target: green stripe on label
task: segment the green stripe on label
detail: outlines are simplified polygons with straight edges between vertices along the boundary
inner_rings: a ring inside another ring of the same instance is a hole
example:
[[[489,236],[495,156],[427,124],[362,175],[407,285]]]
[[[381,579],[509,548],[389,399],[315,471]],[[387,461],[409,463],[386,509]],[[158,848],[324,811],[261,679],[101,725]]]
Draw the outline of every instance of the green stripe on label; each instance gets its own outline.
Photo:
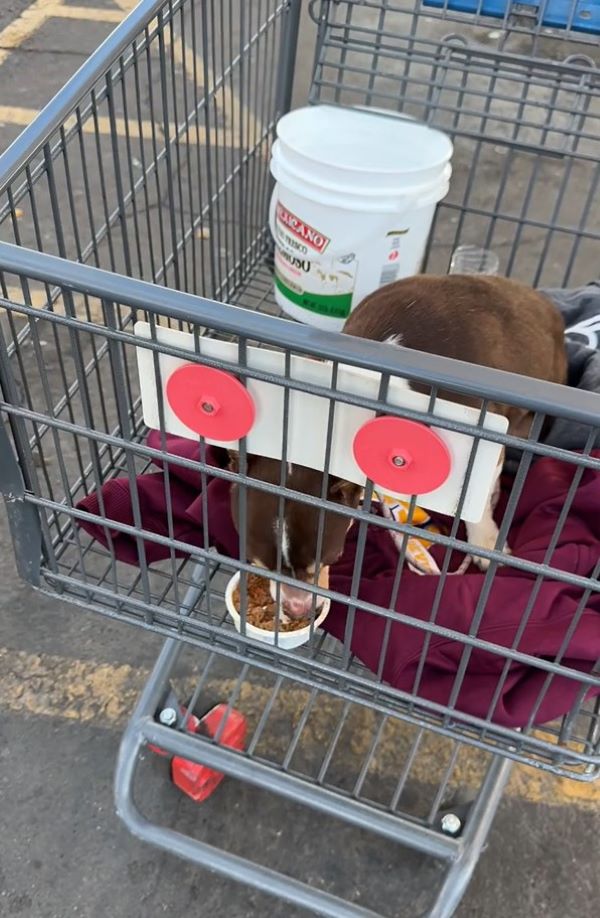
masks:
[[[284,296],[296,305],[318,314],[335,318],[345,318],[350,314],[352,302],[352,293],[333,295],[325,295],[309,292],[299,292],[289,288],[277,273],[274,279],[277,287]]]

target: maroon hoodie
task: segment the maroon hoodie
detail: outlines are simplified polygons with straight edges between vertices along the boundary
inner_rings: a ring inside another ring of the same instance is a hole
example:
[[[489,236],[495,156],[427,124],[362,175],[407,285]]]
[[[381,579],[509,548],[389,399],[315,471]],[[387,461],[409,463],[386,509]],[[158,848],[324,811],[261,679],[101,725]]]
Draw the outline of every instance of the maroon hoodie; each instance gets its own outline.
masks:
[[[514,555],[533,562],[542,562],[572,478],[574,467],[551,459],[539,459],[529,471],[508,538]],[[538,700],[549,674],[531,663],[512,662],[491,717],[496,723],[512,727],[525,726],[533,713],[535,723],[545,723],[569,711],[581,693],[582,683],[574,678],[554,676]],[[551,561],[552,568],[590,577],[600,554],[600,474],[586,470]],[[557,657],[581,599],[582,589],[551,579],[543,580],[517,648],[521,652],[550,662]],[[532,593],[536,577],[505,566],[498,571],[476,636],[499,647],[511,647]],[[369,525],[358,597],[366,602],[388,609],[398,558],[397,550],[385,529]],[[170,495],[175,539],[196,547],[204,547],[200,473],[169,463]],[[456,708],[477,717],[487,717],[507,658],[488,649],[472,649]],[[391,625],[382,673],[383,680],[399,690],[413,692],[426,632],[399,620]],[[440,704],[448,704],[465,645],[458,639],[432,635],[419,682],[418,696]],[[463,634],[469,631],[485,577],[473,566],[466,574],[446,578],[436,624]],[[594,592],[588,599],[561,661],[565,667],[589,674],[600,658],[600,592]],[[231,558],[238,557],[238,539],[230,514],[229,483],[213,477],[207,485],[209,542]],[[161,471],[138,476],[137,485],[143,529],[168,537],[165,476]],[[424,622],[429,619],[439,577],[419,575],[404,569],[395,611]],[[378,671],[387,618],[358,610],[354,620],[351,650],[371,670]],[[102,486],[102,497],[107,518],[135,526],[128,479],[115,479]],[[330,570],[330,589],[349,596],[354,566],[357,526],[349,533],[343,558]],[[129,564],[139,564],[137,544],[133,537],[111,530],[111,541],[117,558]],[[334,602],[324,628],[342,641],[348,612],[345,604]],[[197,461],[199,444],[185,438],[167,437],[170,453]],[[169,549],[146,540],[145,547],[147,563],[169,557]],[[79,503],[78,508],[102,517],[97,494],[92,494]],[[106,546],[106,530],[100,524],[81,522],[83,528]],[[160,449],[160,435],[151,432],[148,445]],[[589,695],[600,693],[600,674]],[[440,563],[443,548],[432,549]]]

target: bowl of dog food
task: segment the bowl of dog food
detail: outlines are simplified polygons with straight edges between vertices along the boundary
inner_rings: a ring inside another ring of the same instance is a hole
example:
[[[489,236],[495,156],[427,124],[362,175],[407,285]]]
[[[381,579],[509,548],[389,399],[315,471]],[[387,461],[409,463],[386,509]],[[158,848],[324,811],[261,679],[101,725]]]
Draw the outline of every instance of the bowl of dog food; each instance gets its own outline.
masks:
[[[264,577],[248,573],[247,587],[246,635],[258,641],[274,645],[276,641],[276,627],[277,605],[271,595],[268,577]],[[306,643],[311,637],[311,622],[310,615],[305,618],[291,619],[281,609],[278,616],[277,637],[277,645],[284,649],[292,649]],[[238,570],[229,581],[225,594],[226,606],[237,631],[241,633],[241,615],[240,574]],[[322,605],[315,612],[314,629],[318,628],[324,621],[330,609],[330,600],[325,598]]]

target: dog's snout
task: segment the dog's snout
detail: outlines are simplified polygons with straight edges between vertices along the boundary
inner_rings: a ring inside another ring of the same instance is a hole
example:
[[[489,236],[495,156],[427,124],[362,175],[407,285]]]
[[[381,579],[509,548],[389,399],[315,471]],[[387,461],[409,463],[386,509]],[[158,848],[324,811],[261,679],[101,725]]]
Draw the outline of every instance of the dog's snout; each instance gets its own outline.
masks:
[[[299,618],[308,617],[312,610],[314,594],[300,588],[282,585],[281,590],[281,603],[285,614],[292,618]],[[318,609],[323,603],[322,597],[316,596],[316,608]]]

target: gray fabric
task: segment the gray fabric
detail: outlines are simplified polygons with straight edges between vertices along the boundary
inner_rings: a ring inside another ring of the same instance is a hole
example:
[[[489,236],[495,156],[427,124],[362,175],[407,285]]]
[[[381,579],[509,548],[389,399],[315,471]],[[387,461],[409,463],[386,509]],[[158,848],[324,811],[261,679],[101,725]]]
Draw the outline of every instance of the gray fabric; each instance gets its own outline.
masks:
[[[600,393],[600,284],[593,283],[573,290],[551,289],[542,291],[553,300],[562,312],[565,323],[566,345],[569,363],[568,385],[584,390]],[[575,450],[584,448],[590,433],[589,427],[561,419],[555,419],[548,433],[544,438],[547,443],[567,449]],[[600,439],[596,446],[600,445]]]

